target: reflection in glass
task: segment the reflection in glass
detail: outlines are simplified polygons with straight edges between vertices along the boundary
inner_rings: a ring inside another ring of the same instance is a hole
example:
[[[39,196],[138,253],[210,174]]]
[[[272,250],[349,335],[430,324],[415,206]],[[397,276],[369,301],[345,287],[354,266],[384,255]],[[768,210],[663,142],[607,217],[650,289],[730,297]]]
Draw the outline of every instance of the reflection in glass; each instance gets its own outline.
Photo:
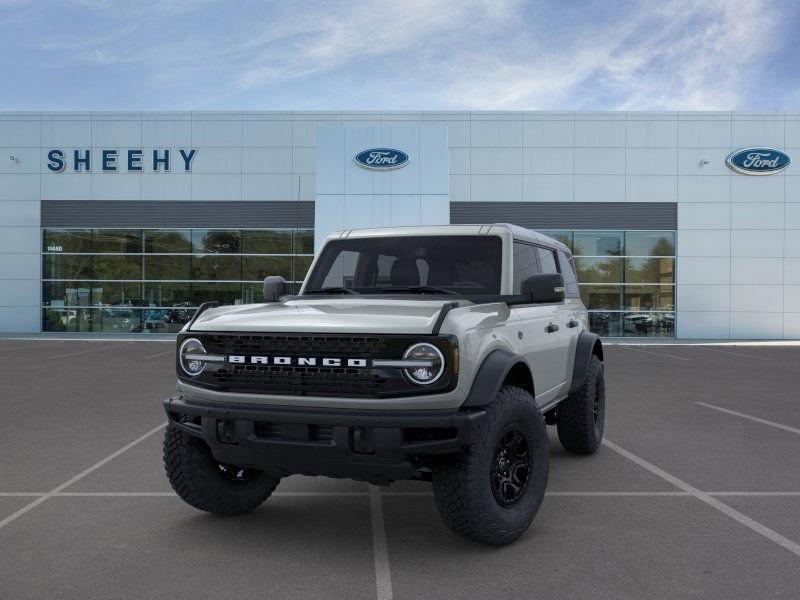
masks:
[[[192,243],[194,252],[205,253],[237,253],[241,252],[241,231],[237,230],[209,229],[198,229],[192,231]]]
[[[91,252],[92,244],[92,231],[89,229],[45,229],[43,235],[43,252],[72,253],[87,253]]]
[[[573,246],[573,232],[565,230],[539,230],[539,233],[555,239],[559,241],[572,250]]]
[[[98,229],[93,231],[93,242],[92,251],[95,253],[142,253],[142,230],[134,230]]]
[[[144,230],[144,252],[149,253],[191,253],[192,249],[191,238],[191,231],[187,229],[164,229],[160,230]]]
[[[294,272],[293,277],[295,282],[302,283],[305,278],[313,260],[314,256],[294,256]],[[299,291],[299,286],[297,288]]]
[[[591,231],[576,231],[574,234],[574,254],[577,256],[621,256],[623,245],[623,232]]]
[[[589,320],[590,330],[598,335],[606,337],[620,337],[622,334],[621,321],[622,313],[606,312],[589,312]]]
[[[187,306],[191,305],[191,283],[173,283],[149,282],[144,284],[144,300],[148,306],[163,307],[172,307],[178,305]]]
[[[248,254],[292,254],[292,230],[244,230],[242,233],[242,252]]]
[[[292,278],[292,261],[291,257],[277,257],[261,256],[253,257],[245,256],[243,259],[243,279],[251,281],[262,281],[266,277],[272,275],[282,276],[289,282]]]
[[[622,286],[598,285],[580,285],[580,293],[582,301],[588,310],[620,310],[622,307]]]
[[[192,280],[227,280],[238,281],[242,279],[242,257],[238,256],[228,256],[211,254],[202,256],[195,255],[192,259]]]
[[[192,257],[184,255],[145,255],[144,262],[145,279],[150,280],[191,280],[191,263]]]
[[[670,284],[674,283],[674,259],[670,258],[627,258],[625,261],[625,279],[626,283],[655,283]]]
[[[192,283],[192,300],[194,305],[198,306],[204,302],[217,301],[221,304],[238,304],[242,303],[242,283],[212,283]]]
[[[670,231],[630,231],[625,233],[625,255],[630,256],[675,256],[675,233]]]
[[[314,254],[314,229],[300,229],[294,231],[294,254]]]
[[[92,257],[89,255],[43,255],[43,279],[91,279],[91,269]]]
[[[623,335],[626,337],[674,337],[674,327],[675,315],[671,312],[631,312],[627,313],[623,313]]]
[[[579,283],[622,283],[621,265],[622,259],[616,258],[575,258]]]
[[[92,257],[92,279],[138,280],[142,279],[142,255],[96,255]]]
[[[630,285],[624,287],[624,306],[625,310],[644,311],[655,310],[666,311],[670,311],[674,310],[674,286],[668,285]]]

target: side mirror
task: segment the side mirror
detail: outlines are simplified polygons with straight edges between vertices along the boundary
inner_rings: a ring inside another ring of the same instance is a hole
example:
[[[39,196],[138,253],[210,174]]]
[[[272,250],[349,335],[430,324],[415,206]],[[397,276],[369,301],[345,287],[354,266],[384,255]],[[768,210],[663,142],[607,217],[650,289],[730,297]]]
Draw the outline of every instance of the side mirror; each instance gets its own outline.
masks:
[[[280,276],[269,276],[264,279],[263,288],[264,302],[277,302],[281,296],[285,295],[286,291],[286,281],[284,277]]]
[[[531,298],[531,302],[538,303],[554,303],[563,301],[565,296],[564,280],[562,274],[554,273],[556,274],[537,274],[529,277],[522,281],[521,290],[522,294]]]

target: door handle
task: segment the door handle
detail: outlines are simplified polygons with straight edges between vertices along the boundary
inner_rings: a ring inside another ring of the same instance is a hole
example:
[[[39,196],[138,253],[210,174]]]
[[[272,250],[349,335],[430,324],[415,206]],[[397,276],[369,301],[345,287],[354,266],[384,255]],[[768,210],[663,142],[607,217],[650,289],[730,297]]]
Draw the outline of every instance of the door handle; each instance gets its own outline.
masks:
[[[574,328],[578,326],[579,324],[580,323],[576,320],[572,319],[567,323],[567,327],[570,328]]]
[[[547,333],[551,333],[555,332],[559,330],[559,326],[551,322],[546,326],[545,330]]]

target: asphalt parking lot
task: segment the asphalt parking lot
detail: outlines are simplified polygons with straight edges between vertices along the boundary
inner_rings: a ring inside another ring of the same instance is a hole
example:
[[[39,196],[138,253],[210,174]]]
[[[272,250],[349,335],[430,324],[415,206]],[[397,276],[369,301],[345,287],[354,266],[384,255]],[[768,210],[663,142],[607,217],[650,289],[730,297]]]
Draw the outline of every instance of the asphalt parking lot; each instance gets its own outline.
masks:
[[[438,518],[428,483],[402,482],[382,490],[358,482],[296,477],[283,480],[275,496],[249,516],[229,519],[206,515],[181,502],[170,490],[161,463],[161,435],[165,418],[159,402],[173,391],[173,342],[0,340],[0,598],[341,598],[345,599],[510,598],[799,598],[800,590],[800,347],[613,346],[606,349],[608,412],[605,445],[592,458],[567,455],[552,435],[549,492],[531,529],[519,542],[501,549],[484,547],[452,535]]]

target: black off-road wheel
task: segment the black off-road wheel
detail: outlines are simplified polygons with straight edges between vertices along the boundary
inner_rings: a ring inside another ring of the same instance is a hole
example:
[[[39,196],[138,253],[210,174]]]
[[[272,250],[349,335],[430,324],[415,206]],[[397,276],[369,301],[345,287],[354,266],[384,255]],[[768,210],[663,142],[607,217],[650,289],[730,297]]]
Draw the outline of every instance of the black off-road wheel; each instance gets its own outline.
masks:
[[[165,431],[164,446],[164,462],[167,476],[173,489],[185,502],[198,509],[219,515],[232,516],[246,514],[258,507],[269,497],[278,485],[280,478],[269,476],[260,470],[223,464],[215,460],[209,447],[203,440],[185,433],[170,423]]]
[[[581,388],[574,392],[557,407],[557,414],[556,423],[559,440],[564,448],[571,453],[580,454],[591,454],[597,451],[603,438],[605,414],[605,393],[604,370],[603,364],[596,355],[592,355],[588,368],[586,378]]]
[[[488,407],[487,417],[477,426],[475,442],[451,457],[444,457],[435,463],[432,470],[433,491],[438,510],[445,523],[455,532],[467,538],[490,545],[504,545],[515,541],[527,530],[539,509],[545,493],[549,469],[548,440],[545,422],[531,395],[521,388],[506,386],[501,389],[496,398]]]

